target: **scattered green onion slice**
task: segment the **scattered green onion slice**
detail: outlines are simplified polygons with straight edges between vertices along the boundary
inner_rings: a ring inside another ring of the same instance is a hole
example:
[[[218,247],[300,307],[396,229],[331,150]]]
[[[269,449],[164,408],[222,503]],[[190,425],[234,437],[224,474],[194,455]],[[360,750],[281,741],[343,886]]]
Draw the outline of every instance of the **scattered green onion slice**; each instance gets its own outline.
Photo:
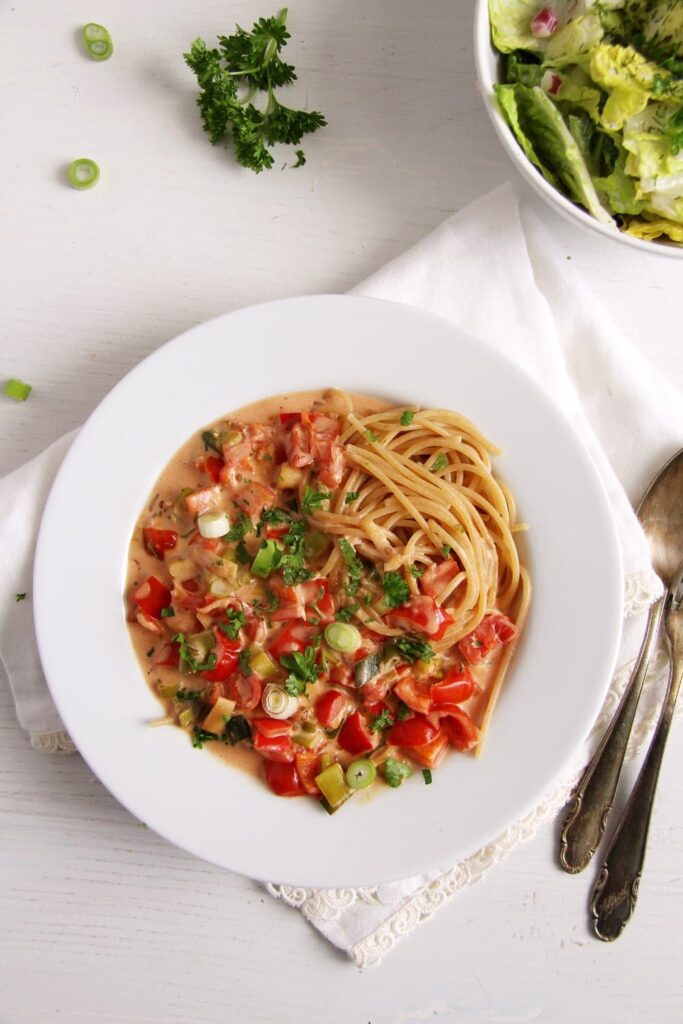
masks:
[[[374,782],[377,773],[375,765],[369,760],[365,759],[360,759],[351,763],[346,770],[346,781],[351,788],[357,790],[366,788]]]
[[[87,23],[83,29],[82,34],[85,47],[89,55],[96,61],[102,61],[108,59],[113,54],[113,43],[109,32],[105,27],[96,23]]]
[[[283,720],[290,718],[298,710],[299,704],[297,699],[286,692],[284,688],[278,685],[272,684],[268,684],[265,688],[262,699],[262,705],[266,713],[272,718]]]
[[[228,517],[225,512],[207,512],[200,515],[197,520],[197,526],[202,537],[209,539],[215,539],[223,536],[230,530],[230,523]]]
[[[422,771],[423,778],[426,785],[432,784],[432,773],[430,769],[425,768]]]
[[[79,158],[71,163],[68,169],[68,175],[70,183],[76,190],[84,190],[93,187],[98,181],[100,177],[100,170],[97,164],[92,160],[88,158]]]
[[[26,401],[33,387],[18,379],[12,378],[6,384],[4,390],[5,395],[17,401]]]
[[[353,653],[360,648],[362,641],[361,635],[358,629],[352,624],[335,621],[326,626],[324,634],[325,641],[332,649],[341,653]]]

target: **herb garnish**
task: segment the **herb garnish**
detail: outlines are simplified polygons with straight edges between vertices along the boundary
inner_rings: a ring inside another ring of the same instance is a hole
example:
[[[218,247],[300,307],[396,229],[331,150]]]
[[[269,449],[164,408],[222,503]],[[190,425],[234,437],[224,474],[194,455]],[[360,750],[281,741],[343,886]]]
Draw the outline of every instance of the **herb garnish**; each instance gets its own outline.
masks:
[[[337,621],[346,623],[350,622],[354,614],[359,610],[360,605],[357,601],[338,610],[335,614],[335,618]]]
[[[411,574],[414,578],[420,578],[424,572],[424,568],[420,567],[413,563],[408,566],[408,568]]]
[[[415,413],[409,410],[405,410],[402,414],[399,421],[402,426],[407,426],[411,424],[414,418]]]
[[[229,607],[226,611],[226,616],[228,619],[228,624],[220,623],[218,626],[219,630],[225,634],[230,640],[237,640],[240,630],[246,623],[246,617],[243,612]]]
[[[175,609],[171,606],[167,606],[162,608],[160,612],[160,617],[162,618],[173,617],[175,614]]]
[[[412,634],[406,634],[391,641],[396,648],[397,648],[403,659],[411,663],[421,660],[427,661],[434,657],[434,651],[429,643]]]
[[[331,497],[330,493],[323,490],[314,490],[307,485],[305,488],[301,506],[302,514],[310,515],[317,509],[321,508],[322,504]]]
[[[311,578],[312,574],[305,566],[304,559],[304,549],[306,526],[304,519],[298,519],[291,522],[288,532],[282,538],[282,542],[288,549],[279,562],[285,585],[292,586]]]
[[[303,653],[295,651],[284,655],[280,658],[280,664],[289,671],[284,687],[287,693],[296,697],[305,692],[307,684],[314,682],[319,678],[321,670],[316,662],[317,652],[317,646],[308,646]]]
[[[385,780],[390,787],[395,788],[399,787],[405,779],[409,777],[412,773],[412,769],[405,763],[388,756],[384,763],[384,774]]]
[[[425,768],[422,771],[423,778],[426,785],[432,784],[432,774],[430,769]]]
[[[222,539],[227,542],[235,541],[239,542],[244,540],[245,536],[249,533],[253,531],[254,527],[251,521],[242,510],[240,511],[228,532],[224,535]]]
[[[252,674],[250,662],[251,656],[249,650],[245,648],[245,649],[241,651],[238,657],[239,669],[241,674],[246,677]]]
[[[448,544],[443,544],[440,550],[442,555],[445,559],[449,557],[451,553],[451,548]]]
[[[390,608],[395,608],[407,602],[410,596],[410,593],[408,585],[400,573],[395,571],[391,571],[383,575],[382,582],[382,586],[385,592],[385,598],[386,602]]]
[[[249,33],[237,25],[232,36],[218,36],[219,48],[208,49],[203,39],[196,39],[184,59],[196,76],[200,87],[198,101],[204,129],[214,145],[232,138],[236,158],[240,164],[258,173],[273,166],[274,160],[270,147],[277,143],[298,144],[304,135],[315,131],[327,123],[322,113],[291,109],[281,104],[275,95],[275,88],[287,85],[296,79],[295,69],[280,58],[280,53],[290,36],[285,27],[287,9],[283,8],[276,17],[258,19]],[[265,106],[262,110],[251,102],[257,92],[265,92]],[[306,162],[303,151],[298,149],[296,167]],[[241,99],[239,90],[242,86],[248,93]]]
[[[175,699],[182,701],[195,701],[202,700],[204,695],[204,691],[192,690],[181,688],[175,692]]]
[[[371,731],[382,730],[389,728],[394,725],[394,720],[388,708],[384,708],[380,714],[371,719],[370,726]]]
[[[354,596],[358,590],[363,571],[363,564],[357,555],[354,548],[347,539],[343,538],[339,540],[339,548],[347,567],[348,579],[346,590],[350,596]]]
[[[211,449],[222,456],[222,450],[216,434],[212,431],[204,431],[201,435],[205,451]]]
[[[15,600],[17,603],[22,601],[26,599],[27,594],[28,593],[25,592],[21,593],[16,593],[15,596]]]
[[[192,647],[191,642],[187,641],[184,633],[180,632],[172,636],[172,641],[179,644],[179,655],[183,665],[183,669],[193,674],[202,671],[210,671],[215,667],[217,660],[215,653],[208,654],[202,663],[195,656],[196,648]]]
[[[402,721],[409,717],[412,713],[411,709],[404,703],[400,700],[396,715],[396,721]]]
[[[349,504],[356,501],[360,497],[360,492],[356,491],[351,491],[346,494],[344,500],[344,504]]]
[[[377,442],[378,438],[376,434],[372,430],[368,429],[365,431],[365,435],[366,439],[372,443]]]
[[[440,471],[445,468],[448,464],[448,459],[444,452],[440,452],[436,457],[430,468],[431,473],[436,473]]]

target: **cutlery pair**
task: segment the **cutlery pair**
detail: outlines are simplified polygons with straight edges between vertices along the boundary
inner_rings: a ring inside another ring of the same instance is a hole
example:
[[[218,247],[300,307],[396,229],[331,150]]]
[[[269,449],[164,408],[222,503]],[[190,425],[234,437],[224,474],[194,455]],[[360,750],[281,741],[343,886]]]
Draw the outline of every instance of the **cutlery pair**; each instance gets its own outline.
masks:
[[[636,663],[614,718],[593,758],[575,788],[561,832],[560,861],[565,870],[575,874],[586,867],[596,850],[606,828],[637,705],[650,660],[663,624],[670,663],[670,671],[666,696],[651,743],[634,788],[609,846],[591,898],[591,910],[595,934],[604,941],[612,941],[620,935],[635,909],[658,776],[683,672],[683,452],[682,448],[659,472],[648,488],[636,512],[649,542],[653,568],[667,589],[665,594],[651,606],[646,631]]]

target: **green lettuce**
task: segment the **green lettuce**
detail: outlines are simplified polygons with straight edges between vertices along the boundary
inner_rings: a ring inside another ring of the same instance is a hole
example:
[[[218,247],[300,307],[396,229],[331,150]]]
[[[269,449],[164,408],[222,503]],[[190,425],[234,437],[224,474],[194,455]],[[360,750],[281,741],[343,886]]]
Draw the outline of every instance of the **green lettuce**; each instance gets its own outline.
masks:
[[[496,93],[500,106],[520,144],[535,165],[556,188],[558,182],[569,197],[581,204],[603,223],[613,224],[612,218],[600,201],[579,146],[569,130],[559,110],[540,87],[528,87],[519,84],[496,87]],[[512,109],[515,116],[509,116]]]
[[[501,53],[508,53],[517,50],[540,52],[545,41],[537,38],[531,33],[531,21],[541,8],[538,0],[488,0],[489,12],[493,43]]]
[[[623,146],[628,154],[625,166],[626,173],[637,179],[636,195],[651,212],[683,225],[683,149],[677,147],[669,131],[671,120],[679,117],[680,109],[669,103],[650,103],[646,110],[628,120],[623,130]]]
[[[621,214],[635,215],[642,212],[644,205],[637,197],[636,190],[636,181],[625,172],[626,153],[621,152],[611,172],[605,176],[594,176],[593,182],[599,194],[606,204],[614,213]]]

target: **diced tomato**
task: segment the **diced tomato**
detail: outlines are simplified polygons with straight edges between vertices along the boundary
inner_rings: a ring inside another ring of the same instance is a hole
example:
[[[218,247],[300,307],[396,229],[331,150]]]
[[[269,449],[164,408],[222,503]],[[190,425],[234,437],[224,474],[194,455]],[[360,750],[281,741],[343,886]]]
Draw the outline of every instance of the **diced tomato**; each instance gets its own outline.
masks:
[[[479,663],[485,659],[497,648],[514,640],[518,634],[518,629],[506,616],[497,612],[485,616],[476,628],[469,634],[460,640],[457,646],[460,654],[471,663]]]
[[[153,667],[164,666],[168,666],[177,668],[179,663],[179,644],[172,642],[162,645],[155,654],[152,660]]]
[[[221,488],[215,484],[214,486],[201,489],[190,494],[185,497],[185,501],[188,511],[193,518],[205,512],[218,509],[220,503],[221,493]]]
[[[232,674],[238,661],[238,653],[241,649],[242,645],[239,640],[230,640],[218,627],[214,628],[216,664],[213,669],[201,672],[202,677],[210,681],[222,682]]]
[[[478,743],[480,733],[478,728],[466,712],[460,708],[454,707],[449,715],[441,720],[441,725],[445,730],[452,744],[460,751],[467,751]]]
[[[312,464],[314,460],[311,450],[311,443],[310,434],[307,428],[303,423],[300,422],[293,425],[287,437],[286,446],[288,464],[294,468],[303,468]]]
[[[254,615],[248,618],[244,628],[245,633],[250,642],[256,645],[262,646],[267,637],[268,629],[266,622]]]
[[[349,701],[347,696],[336,689],[331,689],[316,699],[315,708],[316,717],[321,726],[326,729],[335,729],[340,723],[349,705]]]
[[[301,785],[308,794],[315,795],[319,795],[319,790],[315,780],[316,776],[320,773],[320,755],[315,752],[306,750],[295,753],[295,760],[296,768]]]
[[[333,621],[335,612],[334,601],[330,592],[329,581],[325,578],[316,578],[298,584],[296,588],[302,595],[306,619],[310,621],[316,619],[323,624]]]
[[[476,693],[480,692],[480,687],[474,680],[466,668],[448,672],[442,680],[432,683],[431,688],[431,698],[435,711],[441,704],[458,704],[467,700]]]
[[[263,736],[267,738],[272,738],[278,736],[291,736],[292,728],[291,721],[275,719],[268,717],[250,718],[250,723],[252,730],[255,729]]]
[[[292,763],[281,763],[271,760],[265,760],[264,765],[265,780],[268,786],[276,795],[284,797],[295,797],[305,795],[306,791],[300,781],[296,765]]]
[[[262,691],[262,680],[254,674],[245,677],[239,672],[235,672],[224,684],[224,690],[226,697],[235,701],[241,711],[252,710],[260,703]]]
[[[139,624],[148,631],[160,636],[165,632],[160,621],[141,610],[138,610],[136,614],[136,618]]]
[[[333,666],[330,672],[330,682],[335,685],[339,685],[347,687],[355,687],[353,672],[350,666],[343,664]]]
[[[447,749],[449,740],[448,733],[444,730],[440,730],[432,740],[424,744],[417,746],[403,748],[410,758],[426,768],[434,768],[440,763]]]
[[[436,641],[442,637],[446,629],[453,621],[436,603],[433,598],[428,595],[418,595],[410,598],[407,603],[394,609],[387,613],[386,619],[389,624],[412,630],[418,630]]]
[[[294,762],[295,754],[291,735],[266,736],[258,730],[252,734],[252,740],[253,748],[265,758],[269,760],[280,762]]]
[[[363,701],[366,706],[383,701],[389,691],[390,683],[386,675],[379,675],[365,684],[362,688],[362,695]]]
[[[345,465],[345,461],[343,448],[337,444],[332,444],[327,458],[319,460],[319,476],[322,483],[330,488],[336,488],[341,482],[343,477]]]
[[[241,436],[235,443],[222,445],[222,451],[225,467],[228,470],[235,468],[244,460],[248,458],[251,453],[252,445],[250,438],[239,432]]]
[[[234,499],[236,503],[246,514],[255,519],[264,509],[272,506],[276,497],[276,492],[268,486],[255,481],[246,485],[235,495]]]
[[[388,739],[389,743],[402,747],[419,747],[432,741],[440,730],[421,714],[417,714],[396,723],[389,732]]]
[[[301,412],[281,412],[279,415],[280,424],[288,428],[301,421]]]
[[[338,735],[337,742],[342,749],[352,754],[361,754],[373,750],[376,744],[374,736],[360,713],[356,711],[347,718]]]
[[[271,614],[272,622],[288,621],[306,618],[306,612],[303,597],[303,593],[297,586],[287,586],[276,578],[269,580],[271,590],[277,597],[279,601],[278,607]]]
[[[283,523],[281,524],[268,525],[263,532],[266,539],[279,539],[285,535],[289,531],[290,527],[288,523]]]
[[[174,548],[177,542],[178,536],[177,532],[173,530],[159,529],[146,526],[143,530],[144,548],[155,557],[163,560],[165,552]]]
[[[433,564],[430,568],[426,570],[420,580],[420,585],[423,592],[432,597],[437,597],[447,584],[451,582],[461,571],[459,563],[454,558],[450,557],[439,563]]]
[[[428,714],[432,709],[432,700],[429,683],[418,681],[409,676],[396,684],[393,692],[412,710],[424,714]]]
[[[303,653],[311,643],[313,638],[318,635],[318,631],[313,627],[307,624],[294,621],[286,622],[282,630],[268,649],[269,654],[277,661],[285,654],[295,652]]]
[[[171,592],[156,576],[150,576],[132,593],[132,599],[139,609],[153,618],[159,619],[162,608],[170,606]]]
[[[340,420],[318,413],[303,413],[302,422],[309,427],[311,449],[314,459],[317,463],[321,482],[329,487],[337,487],[342,480],[344,465],[343,450],[336,440],[340,431]]]
[[[204,461],[204,467],[214,484],[218,484],[220,480],[220,473],[224,464],[223,459],[212,455],[207,455]]]

